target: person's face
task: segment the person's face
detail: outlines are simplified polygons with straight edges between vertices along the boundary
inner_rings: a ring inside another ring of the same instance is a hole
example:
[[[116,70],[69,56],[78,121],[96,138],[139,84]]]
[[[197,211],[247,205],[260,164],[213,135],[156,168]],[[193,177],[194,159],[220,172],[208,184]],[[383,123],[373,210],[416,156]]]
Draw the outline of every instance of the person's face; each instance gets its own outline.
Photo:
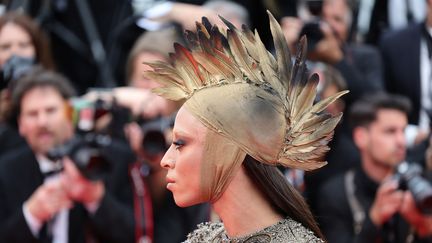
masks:
[[[130,79],[130,86],[140,89],[149,90],[162,86],[159,83],[147,77],[145,77],[144,73],[153,69],[149,66],[142,63],[146,62],[167,61],[162,55],[149,52],[143,52],[135,58],[133,65],[134,65],[132,73]],[[141,114],[145,119],[154,118],[160,115],[166,116],[171,114],[178,108],[174,102],[166,99],[151,92],[148,99],[143,103],[143,107],[141,107],[143,110]]]
[[[363,135],[360,139],[364,140],[355,142],[361,144],[362,155],[367,156],[371,162],[384,166],[393,167],[400,163],[405,157],[406,152],[404,131],[407,125],[407,117],[403,112],[392,109],[383,109],[378,111],[376,120],[366,128],[361,128]]]
[[[183,106],[178,112],[173,130],[173,142],[172,144],[161,161],[161,166],[167,170],[167,174],[166,178],[167,182],[167,187],[173,194],[176,204],[181,207],[185,207],[194,205],[203,202],[200,186],[201,165],[202,163],[205,145],[205,137],[207,132],[207,128],[187,110]]]
[[[36,54],[36,51],[33,43],[32,42],[31,37],[23,28],[18,25],[14,23],[6,23],[0,31],[0,67],[2,67],[9,58],[13,55],[30,58],[34,58]]]
[[[165,61],[166,61],[164,57],[160,55],[153,53],[147,52],[143,52],[138,55],[135,59],[133,65],[133,70],[130,78],[130,82],[131,86],[138,88],[147,89],[152,89],[158,87],[160,87],[160,84],[144,76],[144,72],[152,70],[150,66],[143,64],[144,62]]]
[[[73,131],[72,123],[67,114],[67,103],[59,93],[53,87],[38,87],[30,90],[23,96],[21,104],[21,111],[19,115],[18,122],[20,134],[26,139],[28,143],[35,153],[44,154],[55,146],[63,144],[67,139],[71,138]]]
[[[349,22],[348,18],[348,14],[350,10],[345,2],[347,0],[324,0],[322,12],[323,18],[331,27],[337,36],[339,40],[343,42],[347,40],[348,36]]]

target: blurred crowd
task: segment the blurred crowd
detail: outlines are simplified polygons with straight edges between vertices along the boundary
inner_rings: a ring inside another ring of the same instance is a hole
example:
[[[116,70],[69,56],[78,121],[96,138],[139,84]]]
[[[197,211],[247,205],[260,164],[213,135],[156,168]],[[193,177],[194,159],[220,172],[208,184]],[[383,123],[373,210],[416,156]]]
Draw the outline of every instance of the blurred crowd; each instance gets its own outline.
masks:
[[[161,86],[144,73],[151,69],[147,62],[170,61],[170,53],[174,52],[173,42],[184,43],[188,32],[195,30],[195,22],[204,16],[223,29],[225,25],[219,15],[241,29],[243,25],[259,31],[262,40],[271,50],[273,44],[266,15],[266,8],[279,20],[294,59],[299,41],[307,41],[308,69],[320,77],[317,102],[343,90],[351,91],[326,109],[331,114],[345,113],[336,129],[326,159],[328,165],[317,171],[282,170],[284,174],[306,198],[328,242],[432,242],[432,26],[432,0],[199,0],[177,1],[151,0],[83,0],[5,0],[0,3],[0,242],[182,242],[198,223],[216,219],[207,203],[187,208],[176,207],[172,195],[166,190],[165,171],[158,165],[171,141],[171,131],[176,113],[181,104],[163,99],[150,91]]]

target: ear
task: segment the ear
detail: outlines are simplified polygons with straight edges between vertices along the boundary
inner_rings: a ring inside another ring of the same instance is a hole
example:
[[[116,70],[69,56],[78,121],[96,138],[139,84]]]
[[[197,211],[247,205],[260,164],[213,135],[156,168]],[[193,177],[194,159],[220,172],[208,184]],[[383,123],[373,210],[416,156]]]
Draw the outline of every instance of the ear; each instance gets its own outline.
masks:
[[[359,127],[354,128],[353,133],[353,138],[354,142],[359,149],[361,150],[366,147],[369,142],[369,133],[367,128],[359,126]]]
[[[72,102],[73,101],[67,100],[64,103],[64,109],[65,115],[69,121],[73,121],[74,117],[74,115],[77,115],[73,113],[75,112]]]

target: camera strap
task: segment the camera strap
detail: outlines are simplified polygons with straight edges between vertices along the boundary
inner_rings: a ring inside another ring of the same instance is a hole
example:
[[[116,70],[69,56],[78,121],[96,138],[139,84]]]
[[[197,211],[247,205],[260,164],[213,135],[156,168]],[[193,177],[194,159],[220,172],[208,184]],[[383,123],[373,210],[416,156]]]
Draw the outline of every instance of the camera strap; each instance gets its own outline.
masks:
[[[352,169],[345,173],[344,180],[345,187],[347,198],[353,217],[354,223],[353,221],[353,226],[355,235],[357,235],[361,232],[364,220],[366,215],[364,209],[361,205],[358,199],[355,195],[355,185],[354,183],[355,171]],[[406,243],[412,243],[414,240],[414,232],[413,227],[410,227],[410,230],[405,240]]]
[[[140,171],[142,163],[138,162],[134,162],[130,167],[130,175],[133,183],[134,197],[134,206],[135,228],[135,236],[136,242],[141,243],[150,243],[154,242],[154,230],[153,209],[151,197],[148,187],[145,182],[144,177]]]
[[[363,208],[355,195],[354,175],[354,170],[349,170],[349,171],[345,173],[344,181],[345,183],[345,188],[347,196],[347,199],[353,216],[354,222],[353,226],[354,228],[354,233],[357,235],[361,232],[363,223],[365,219],[365,212]]]

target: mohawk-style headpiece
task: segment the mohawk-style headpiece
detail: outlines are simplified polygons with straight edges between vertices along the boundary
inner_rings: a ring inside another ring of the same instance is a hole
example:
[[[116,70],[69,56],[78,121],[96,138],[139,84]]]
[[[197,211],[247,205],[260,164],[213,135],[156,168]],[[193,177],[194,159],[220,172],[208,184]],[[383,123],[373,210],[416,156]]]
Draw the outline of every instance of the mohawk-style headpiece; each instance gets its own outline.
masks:
[[[340,92],[333,96],[314,104],[319,77],[315,74],[310,77],[305,63],[306,49],[305,37],[301,39],[294,66],[292,63],[288,48],[280,26],[269,12],[270,26],[274,41],[276,56],[267,51],[257,32],[253,33],[244,26],[241,31],[237,29],[229,22],[221,18],[228,27],[225,35],[221,33],[216,25],[212,26],[205,17],[197,25],[197,33],[186,31],[189,49],[174,43],[175,53],[171,54],[172,65],[163,62],[149,64],[155,70],[146,74],[164,86],[153,91],[168,99],[185,101],[186,107],[209,128],[232,141],[242,150],[259,161],[264,163],[308,170],[316,169],[326,164],[322,159],[328,148],[327,144],[331,138],[335,127],[342,115],[332,116],[321,111],[347,91]]]

